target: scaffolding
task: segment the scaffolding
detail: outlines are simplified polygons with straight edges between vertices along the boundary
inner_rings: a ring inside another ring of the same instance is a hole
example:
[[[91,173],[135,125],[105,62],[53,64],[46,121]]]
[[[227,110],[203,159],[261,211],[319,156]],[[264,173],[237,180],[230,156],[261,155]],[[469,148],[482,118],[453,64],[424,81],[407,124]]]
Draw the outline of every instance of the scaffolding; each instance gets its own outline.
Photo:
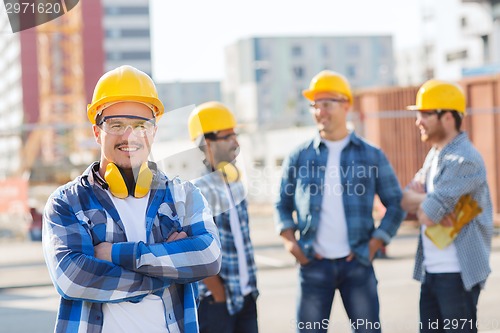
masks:
[[[57,182],[63,182],[70,178],[71,165],[80,164],[82,157],[80,146],[88,137],[88,129],[85,130],[85,101],[82,38],[82,22],[81,3],[67,12],[58,18],[43,24],[37,27],[37,52],[39,95],[39,118],[36,128],[31,131],[25,142],[22,155],[20,174],[29,175],[35,164],[47,171],[44,176]]]

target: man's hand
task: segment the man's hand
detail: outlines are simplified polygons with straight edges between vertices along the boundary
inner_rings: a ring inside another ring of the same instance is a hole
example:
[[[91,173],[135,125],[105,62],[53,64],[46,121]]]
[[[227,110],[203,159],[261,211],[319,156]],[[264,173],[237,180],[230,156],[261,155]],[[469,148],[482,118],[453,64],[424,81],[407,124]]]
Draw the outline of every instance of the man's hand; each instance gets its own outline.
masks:
[[[203,281],[212,294],[212,296],[215,302],[225,302],[226,298],[224,286],[221,279],[218,275],[216,275],[204,279]]]
[[[282,232],[280,236],[283,238],[285,249],[292,254],[301,265],[305,265],[310,262],[308,258],[307,258],[298,244],[296,239],[295,238],[294,231],[291,229],[287,229]]]
[[[174,232],[167,238],[166,242],[169,242],[181,239],[188,237],[187,236],[186,232],[182,231],[180,232]]]
[[[112,250],[112,243],[106,242],[102,242],[94,247],[94,256],[99,259],[107,261],[112,262],[111,252]]]
[[[369,258],[371,262],[374,258],[378,250],[379,250],[384,246],[384,242],[380,239],[376,238],[371,238],[368,245],[369,247]]]
[[[436,225],[436,223],[431,220],[425,213],[420,206],[419,207],[416,214],[418,219],[419,223],[428,227],[430,227]]]
[[[454,220],[455,222],[456,217],[454,212],[452,212],[444,217],[440,222],[441,225],[445,227],[452,227],[454,224]]]

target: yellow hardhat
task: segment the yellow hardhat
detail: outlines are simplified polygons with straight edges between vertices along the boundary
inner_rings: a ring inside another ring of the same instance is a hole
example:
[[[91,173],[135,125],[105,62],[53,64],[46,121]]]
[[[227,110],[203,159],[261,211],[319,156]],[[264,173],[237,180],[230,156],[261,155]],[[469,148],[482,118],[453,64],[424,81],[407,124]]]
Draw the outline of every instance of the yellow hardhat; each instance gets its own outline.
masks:
[[[454,110],[464,115],[466,112],[466,102],[465,95],[461,88],[457,84],[439,80],[431,79],[423,84],[418,91],[416,98],[416,105],[412,105],[407,107],[408,110],[428,111],[439,110]]]
[[[339,93],[347,97],[350,103],[352,104],[352,94],[350,86],[346,78],[342,75],[336,72],[328,70],[324,70],[314,76],[310,83],[309,89],[302,91],[303,95],[310,101],[314,101],[316,94],[322,92]]]
[[[237,124],[234,116],[228,108],[221,103],[213,101],[204,103],[195,108],[190,115],[188,121],[188,125],[190,137],[193,141],[201,135],[208,133],[220,131],[235,128]]]
[[[88,118],[92,124],[95,124],[97,114],[105,107],[113,103],[127,101],[144,103],[152,109],[157,119],[163,115],[164,111],[164,107],[162,103],[159,99],[156,87],[152,79],[145,73],[131,66],[121,66],[106,73],[101,77],[97,83],[93,94],[92,103],[87,106],[87,112]]]

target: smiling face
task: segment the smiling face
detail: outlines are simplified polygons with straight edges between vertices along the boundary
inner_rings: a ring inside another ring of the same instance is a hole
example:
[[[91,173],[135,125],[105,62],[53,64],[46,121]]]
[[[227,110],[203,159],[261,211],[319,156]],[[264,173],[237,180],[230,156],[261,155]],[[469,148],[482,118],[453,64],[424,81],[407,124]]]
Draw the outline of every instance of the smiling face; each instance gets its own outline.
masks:
[[[322,138],[335,141],[346,136],[347,134],[346,120],[350,105],[346,97],[340,94],[329,93],[327,92],[323,92],[315,94],[314,103],[315,107],[311,107],[311,112],[316,123],[318,129]]]
[[[443,125],[442,120],[444,118],[440,118],[436,112],[422,112],[418,111],[417,114],[416,125],[420,131],[421,139],[422,142],[429,142],[432,144],[438,143],[446,138],[446,131]]]
[[[93,125],[93,131],[97,143],[101,145],[100,173],[103,175],[107,165],[112,162],[126,171],[140,166],[142,163],[147,161],[156,130],[156,126],[152,133],[144,136],[136,135],[132,132],[132,128],[130,125],[122,135],[112,134],[105,132],[101,126]],[[125,116],[126,117],[134,116],[149,119],[153,119],[153,114],[150,108],[143,104],[132,102],[122,102],[112,105],[104,110],[102,113],[103,120],[107,117]]]

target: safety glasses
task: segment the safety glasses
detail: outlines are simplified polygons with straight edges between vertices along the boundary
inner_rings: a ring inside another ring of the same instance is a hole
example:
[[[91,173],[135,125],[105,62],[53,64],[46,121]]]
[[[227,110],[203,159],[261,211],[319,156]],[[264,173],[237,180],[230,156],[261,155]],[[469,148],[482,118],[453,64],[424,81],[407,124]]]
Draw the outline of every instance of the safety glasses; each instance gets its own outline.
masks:
[[[109,134],[114,135],[120,136],[124,134],[127,130],[130,127],[133,134],[138,137],[144,137],[148,136],[153,135],[155,130],[156,124],[155,118],[150,119],[142,117],[129,115],[116,115],[114,116],[109,116],[103,117],[101,121],[97,125],[105,132]]]
[[[327,110],[331,110],[338,104],[342,103],[347,102],[347,100],[338,98],[339,99],[333,98],[329,99],[323,99],[317,100],[313,102],[310,104],[311,110],[312,112],[316,112],[321,109]]]

